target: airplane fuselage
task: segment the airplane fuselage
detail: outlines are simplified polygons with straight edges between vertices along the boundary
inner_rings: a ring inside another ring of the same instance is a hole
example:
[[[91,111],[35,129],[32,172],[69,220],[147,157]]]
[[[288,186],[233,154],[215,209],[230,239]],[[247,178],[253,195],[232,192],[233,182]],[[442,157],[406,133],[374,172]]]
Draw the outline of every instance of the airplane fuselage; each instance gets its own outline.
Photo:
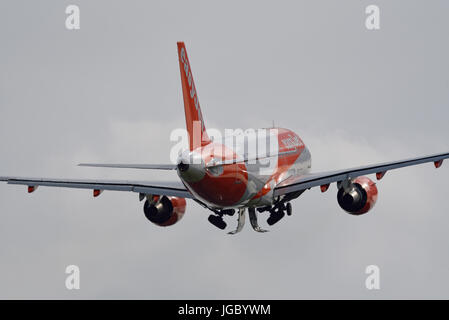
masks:
[[[192,194],[210,207],[215,208],[226,208],[259,207],[272,205],[275,200],[273,193],[275,186],[291,176],[309,172],[311,165],[311,154],[303,142],[297,134],[290,130],[282,128],[270,128],[266,129],[249,130],[230,136],[226,137],[219,142],[212,142],[204,146],[198,147],[191,151],[184,152],[180,157],[180,162],[189,164],[188,170],[181,170],[178,166],[178,174],[186,186]]]

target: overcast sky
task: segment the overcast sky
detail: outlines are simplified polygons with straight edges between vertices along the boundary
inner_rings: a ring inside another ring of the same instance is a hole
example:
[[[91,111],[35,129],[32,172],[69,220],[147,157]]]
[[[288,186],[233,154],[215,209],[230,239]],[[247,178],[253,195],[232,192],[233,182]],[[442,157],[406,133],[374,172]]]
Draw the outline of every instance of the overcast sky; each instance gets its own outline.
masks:
[[[449,150],[449,88],[448,1],[442,1],[133,1],[0,1],[0,175],[158,180],[177,178],[175,173],[75,167],[78,162],[115,162],[160,163],[169,161],[171,130],[185,126],[176,42],[185,40],[206,125],[211,128],[258,128],[275,124],[298,132],[311,151],[314,171],[337,169]],[[324,194],[314,188],[292,202],[294,213],[263,234],[254,233],[248,225],[238,236],[229,236],[206,221],[209,212],[190,200],[184,219],[171,228],[156,227],[145,219],[136,193],[105,192],[95,200],[89,190],[42,188],[29,196],[23,186],[0,185],[0,298],[310,298],[449,298],[449,208],[448,197],[449,163],[437,170],[430,164],[390,172],[378,183],[379,199],[373,211],[359,218],[344,213],[337,204],[335,184]],[[81,290],[69,292],[65,287],[65,266],[75,264],[81,268]],[[81,30],[70,31],[65,28],[65,7],[73,3],[81,8]],[[365,7],[371,4],[380,6],[381,30],[369,32],[365,27]],[[380,266],[381,290],[369,292],[365,287],[365,267],[372,264]],[[236,217],[227,218],[229,228],[235,228]],[[267,215],[259,216],[264,228]]]

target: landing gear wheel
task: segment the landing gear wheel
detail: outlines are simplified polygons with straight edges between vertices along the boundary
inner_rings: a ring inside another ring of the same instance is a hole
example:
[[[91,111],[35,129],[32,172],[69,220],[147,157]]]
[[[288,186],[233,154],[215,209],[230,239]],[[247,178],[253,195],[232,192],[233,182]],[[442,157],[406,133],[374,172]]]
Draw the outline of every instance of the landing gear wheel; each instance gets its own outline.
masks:
[[[270,226],[273,225],[281,220],[285,215],[284,211],[280,210],[276,211],[272,211],[268,219],[267,218],[267,222]]]
[[[286,212],[288,216],[291,216],[292,212],[292,206],[290,202],[289,201],[286,205]]]
[[[222,217],[214,215],[210,215],[208,218],[208,221],[215,226],[220,229],[223,230],[227,227],[226,223],[222,218]]]

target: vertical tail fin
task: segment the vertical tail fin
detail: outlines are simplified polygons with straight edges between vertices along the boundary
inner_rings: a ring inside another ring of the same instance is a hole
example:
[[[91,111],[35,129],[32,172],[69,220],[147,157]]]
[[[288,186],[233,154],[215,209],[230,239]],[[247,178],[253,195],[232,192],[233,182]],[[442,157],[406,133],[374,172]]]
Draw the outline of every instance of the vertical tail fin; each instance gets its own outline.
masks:
[[[177,42],[178,51],[182,86],[186,123],[187,129],[189,136],[189,142],[190,150],[209,144],[211,142],[206,132],[204,123],[199,103],[198,96],[193,79],[192,73],[185,46],[183,42]]]

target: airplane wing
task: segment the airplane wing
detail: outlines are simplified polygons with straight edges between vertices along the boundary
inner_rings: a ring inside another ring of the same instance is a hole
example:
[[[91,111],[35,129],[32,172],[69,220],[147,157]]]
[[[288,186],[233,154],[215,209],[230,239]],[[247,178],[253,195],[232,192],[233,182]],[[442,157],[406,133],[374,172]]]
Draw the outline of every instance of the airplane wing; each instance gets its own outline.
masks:
[[[176,169],[176,165],[172,164],[110,164],[88,163],[81,163],[77,166],[92,167],[113,168],[121,168],[142,169],[147,169],[166,170],[174,170]]]
[[[181,181],[159,182],[134,181],[120,180],[94,180],[72,179],[60,179],[38,178],[16,177],[0,177],[0,181],[4,181],[9,184],[20,185],[24,185],[28,186],[28,192],[31,193],[39,186],[56,187],[73,188],[90,189],[94,190],[94,196],[98,196],[103,190],[122,191],[129,191],[144,194],[148,194],[172,196],[187,198],[194,198],[192,194],[187,190]]]
[[[328,184],[354,178],[361,176],[375,173],[378,180],[382,178],[387,171],[391,170],[430,162],[434,162],[435,167],[438,168],[441,166],[443,160],[449,158],[449,153],[440,153],[442,154],[437,154],[413,158],[397,161],[388,162],[379,164],[363,166],[354,168],[333,171],[318,173],[313,173],[301,175],[296,175],[286,179],[277,185],[274,190],[274,196],[279,196],[312,188],[312,187],[321,186],[325,187],[324,190],[327,190]]]

